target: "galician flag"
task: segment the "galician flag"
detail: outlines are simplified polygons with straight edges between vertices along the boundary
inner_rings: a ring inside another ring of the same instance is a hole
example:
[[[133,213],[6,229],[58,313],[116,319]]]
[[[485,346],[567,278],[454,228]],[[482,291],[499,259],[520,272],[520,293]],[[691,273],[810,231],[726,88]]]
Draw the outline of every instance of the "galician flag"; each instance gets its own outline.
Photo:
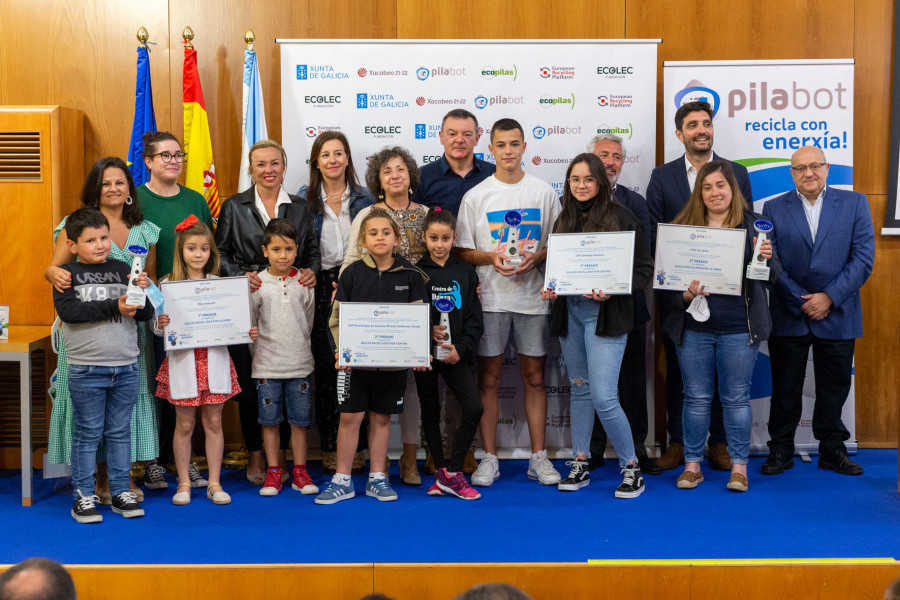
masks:
[[[258,141],[268,139],[264,110],[264,104],[256,52],[246,48],[243,75],[243,97],[242,144],[238,191],[247,190],[251,185],[248,169],[249,165],[249,149]]]
[[[185,151],[188,156],[185,167],[186,187],[199,192],[205,197],[214,221],[218,219],[221,203],[217,186],[208,119],[201,84],[197,67],[196,51],[192,48],[186,47],[185,52],[183,80],[184,126]]]
[[[150,176],[143,159],[143,137],[145,133],[157,131],[152,95],[151,78],[148,49],[144,47],[137,47],[137,71],[135,101],[135,107],[131,137],[126,160],[136,187],[148,181]]]

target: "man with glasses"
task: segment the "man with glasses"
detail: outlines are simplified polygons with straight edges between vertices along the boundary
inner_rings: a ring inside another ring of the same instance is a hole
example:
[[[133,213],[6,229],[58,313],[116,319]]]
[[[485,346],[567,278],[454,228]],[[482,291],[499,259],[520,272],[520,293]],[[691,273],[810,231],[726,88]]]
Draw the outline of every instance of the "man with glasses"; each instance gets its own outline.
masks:
[[[439,137],[445,151],[441,158],[420,168],[420,183],[414,194],[413,201],[430,207],[439,207],[457,216],[463,195],[468,191],[495,173],[495,166],[474,156],[474,149],[481,136],[476,117],[466,109],[453,109],[444,116]]]
[[[676,136],[685,148],[685,155],[653,169],[647,191],[647,200],[651,224],[651,252],[655,253],[656,232],[658,223],[670,223],[684,207],[694,188],[698,171],[705,164],[714,160],[726,160],[713,152],[713,110],[708,102],[695,101],[683,104],[675,113]],[[666,393],[668,444],[666,451],[656,462],[662,470],[673,469],[684,462],[682,430],[683,384],[674,341],[663,335],[663,343],[666,359]],[[716,391],[711,407],[708,457],[712,468],[719,470],[731,470],[731,463],[727,448],[721,402]],[[731,168],[748,207],[752,209],[752,193],[747,169],[738,163],[730,162]],[[664,322],[666,316],[658,303],[660,322]]]
[[[773,390],[768,428],[770,454],[760,470],[764,474],[778,474],[793,467],[794,436],[801,417],[803,388],[810,346],[814,357],[815,399],[812,428],[819,445],[818,467],[847,475],[861,475],[864,468],[850,460],[844,443],[851,436],[840,418],[851,384],[855,338],[863,336],[860,289],[872,272],[874,257],[874,231],[866,195],[827,186],[829,167],[822,149],[804,146],[793,154],[790,169],[796,188],[764,204],[763,215],[774,224],[774,244],[782,263],[783,271],[770,296],[772,331],[768,344],[771,361]]]
[[[645,296],[641,293],[634,295],[634,327],[628,335],[619,376],[618,389],[620,403],[627,417],[632,433],[635,450],[642,474],[659,475],[662,471],[647,454],[646,441],[648,426],[645,349],[646,345],[646,322],[650,319]],[[622,137],[612,134],[602,134],[593,136],[586,149],[600,158],[605,168],[606,176],[612,188],[615,199],[633,213],[642,225],[648,248],[650,243],[650,221],[646,200],[641,195],[618,183],[619,178],[626,155]],[[589,467],[592,469],[603,464],[603,455],[607,442],[607,437],[599,418],[595,415],[590,447],[591,458]]]

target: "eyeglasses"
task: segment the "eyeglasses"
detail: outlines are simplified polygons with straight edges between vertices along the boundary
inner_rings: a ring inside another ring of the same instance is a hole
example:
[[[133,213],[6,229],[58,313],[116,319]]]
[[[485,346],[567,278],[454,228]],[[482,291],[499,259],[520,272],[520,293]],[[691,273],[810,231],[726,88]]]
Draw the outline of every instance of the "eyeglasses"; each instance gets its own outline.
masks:
[[[170,163],[173,159],[177,162],[181,162],[185,160],[188,154],[181,152],[174,153],[166,152],[162,152],[152,156],[159,156],[166,163]]]
[[[790,167],[790,170],[794,173],[798,175],[803,175],[808,169],[815,173],[821,170],[828,163],[811,163],[808,165],[799,165]]]
[[[583,178],[575,176],[571,176],[568,180],[572,187],[576,187],[583,183],[586,186],[590,186],[598,182],[594,177],[585,177]]]

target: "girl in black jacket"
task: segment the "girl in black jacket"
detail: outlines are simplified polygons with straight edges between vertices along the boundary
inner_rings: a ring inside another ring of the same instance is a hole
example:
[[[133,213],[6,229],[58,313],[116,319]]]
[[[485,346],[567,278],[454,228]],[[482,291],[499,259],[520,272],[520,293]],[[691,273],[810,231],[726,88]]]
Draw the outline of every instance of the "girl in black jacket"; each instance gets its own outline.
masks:
[[[476,383],[475,367],[475,355],[483,330],[482,308],[477,293],[478,277],[473,266],[456,259],[451,252],[456,239],[456,219],[451,213],[437,208],[429,211],[424,221],[423,236],[428,252],[416,265],[429,277],[427,287],[429,292],[435,349],[431,371],[415,373],[417,388],[422,410],[422,425],[426,441],[437,469],[435,482],[428,491],[428,495],[441,496],[447,493],[466,500],[480,499],[480,493],[471,488],[462,471],[467,451],[472,443],[483,412],[483,408]],[[438,390],[438,375],[442,376],[460,404],[461,421],[455,437],[449,463],[444,457],[440,425],[440,402]],[[440,325],[442,314],[446,314],[447,325]]]
[[[590,456],[589,447],[595,412],[600,419],[618,455],[623,478],[615,493],[616,498],[635,498],[644,491],[644,483],[635,452],[630,426],[618,399],[618,378],[628,334],[634,323],[632,298],[626,295],[608,295],[599,289],[588,295],[568,295],[557,298],[555,292],[545,289],[541,295],[546,299],[555,299],[551,315],[551,334],[559,336],[571,385],[570,412],[573,452],[570,474],[557,485],[560,491],[575,491],[589,484],[588,463]],[[634,254],[632,272],[632,294],[642,293],[652,275],[652,264],[642,227],[632,212],[614,201],[602,162],[594,154],[584,153],[574,158],[567,171],[561,212],[554,226],[554,233],[634,231]]]

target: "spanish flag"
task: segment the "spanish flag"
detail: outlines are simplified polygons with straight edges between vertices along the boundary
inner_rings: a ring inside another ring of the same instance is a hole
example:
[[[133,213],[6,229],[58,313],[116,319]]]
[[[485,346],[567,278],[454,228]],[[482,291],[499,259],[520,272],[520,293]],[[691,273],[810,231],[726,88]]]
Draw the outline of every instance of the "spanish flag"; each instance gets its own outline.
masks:
[[[217,186],[208,119],[197,65],[196,50],[186,46],[185,51],[183,78],[184,128],[185,152],[187,156],[185,168],[186,186],[204,195],[215,223],[218,219],[221,203]]]

